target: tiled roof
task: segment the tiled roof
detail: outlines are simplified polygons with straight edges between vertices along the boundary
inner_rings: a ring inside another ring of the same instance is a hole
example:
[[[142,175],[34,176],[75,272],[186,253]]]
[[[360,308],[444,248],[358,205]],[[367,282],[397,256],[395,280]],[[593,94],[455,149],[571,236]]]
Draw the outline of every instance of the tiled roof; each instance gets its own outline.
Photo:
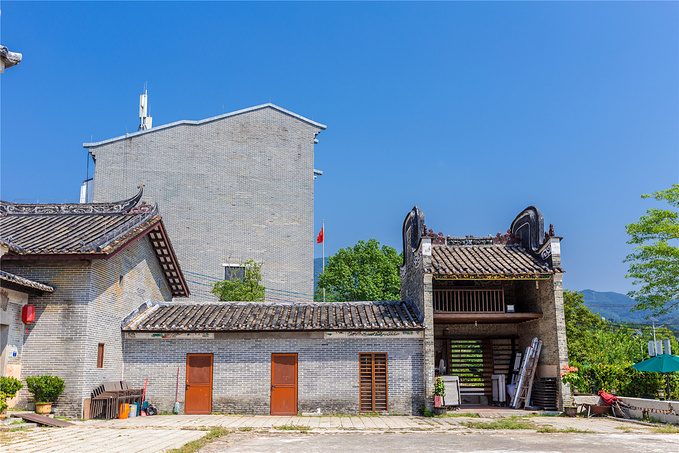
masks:
[[[391,301],[387,302],[333,302],[285,303],[250,302],[228,302],[193,304],[177,303],[143,305],[123,321],[122,330],[127,331],[166,332],[265,331],[392,330],[423,329],[417,309],[411,304],[405,301]]]
[[[23,204],[0,201],[0,241],[13,252],[20,255],[39,254],[96,254],[109,252],[128,235],[138,229],[160,220],[156,207],[145,205],[143,210],[135,207],[142,194],[142,189],[135,197],[115,203],[89,203],[77,204],[73,203],[53,204]],[[130,209],[138,209],[138,213]]]
[[[24,288],[36,290],[40,292],[53,292],[54,288],[48,285],[30,280],[26,278],[18,276],[14,274],[0,270],[0,287],[7,287],[14,290],[19,288],[10,288],[12,286],[17,286],[20,288]],[[9,285],[5,284],[9,282]]]
[[[520,246],[510,245],[465,245],[459,246],[433,245],[432,250],[432,266],[431,273],[444,276],[467,276],[478,277],[495,275],[500,276],[539,275],[547,275],[563,271],[558,268],[553,268],[548,264],[533,255]]]
[[[3,256],[3,260],[52,257],[79,259],[98,259],[107,258],[129,246],[141,237],[148,235],[174,297],[187,297],[190,293],[167,235],[157,207],[142,203],[138,205],[142,195],[141,187],[139,193],[132,198],[113,203],[18,204],[0,201],[0,244],[8,248],[8,253]]]

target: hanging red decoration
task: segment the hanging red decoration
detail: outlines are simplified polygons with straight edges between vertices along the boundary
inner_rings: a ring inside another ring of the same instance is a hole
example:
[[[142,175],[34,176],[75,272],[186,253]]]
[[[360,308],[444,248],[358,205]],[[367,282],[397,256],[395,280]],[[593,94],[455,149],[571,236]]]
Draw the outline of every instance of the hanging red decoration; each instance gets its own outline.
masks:
[[[22,322],[25,324],[30,324],[34,322],[35,320],[35,306],[31,305],[25,305],[22,310]]]

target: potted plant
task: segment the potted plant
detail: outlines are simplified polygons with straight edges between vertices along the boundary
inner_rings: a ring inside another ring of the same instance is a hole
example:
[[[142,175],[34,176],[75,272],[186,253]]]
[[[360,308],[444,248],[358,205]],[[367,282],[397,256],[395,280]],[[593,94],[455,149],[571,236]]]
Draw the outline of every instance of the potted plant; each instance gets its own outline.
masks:
[[[577,387],[575,387],[576,383],[580,383],[581,378],[578,372],[579,371],[577,367],[565,365],[562,369],[560,375],[563,383],[571,385],[574,392]],[[571,395],[571,405],[568,406],[564,405],[564,413],[569,417],[575,417],[577,414],[577,405],[574,404],[574,398],[572,393]]]
[[[42,375],[40,376],[30,376],[26,378],[27,389],[34,395],[34,397],[36,408],[36,413],[45,415],[51,413],[51,405],[56,401],[63,391],[65,385],[64,380],[56,376],[46,375]]]
[[[20,380],[13,377],[8,377],[2,376],[0,379],[0,420],[4,419],[6,415],[6,411],[8,407],[7,399],[14,398],[16,394],[23,386]]]
[[[446,414],[447,410],[443,404],[443,397],[445,397],[445,387],[443,381],[441,377],[437,377],[435,383],[434,393],[435,405],[434,412],[438,415]]]

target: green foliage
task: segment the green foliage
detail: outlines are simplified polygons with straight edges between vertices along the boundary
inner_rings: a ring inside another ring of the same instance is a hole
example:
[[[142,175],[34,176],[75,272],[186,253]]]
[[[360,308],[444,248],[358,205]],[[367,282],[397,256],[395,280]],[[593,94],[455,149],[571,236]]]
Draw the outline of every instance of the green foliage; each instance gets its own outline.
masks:
[[[8,399],[8,396],[2,392],[0,392],[0,413],[4,412],[7,410],[8,406],[8,404],[6,400]]]
[[[664,425],[653,427],[652,430],[657,433],[664,433],[675,434],[679,433],[679,427],[669,424],[664,424]]]
[[[380,243],[375,239],[371,239],[366,242],[362,240],[352,247],[340,249],[336,254],[330,257],[323,273],[319,275],[316,295],[316,299],[322,299],[322,290],[326,289],[326,300],[336,301],[349,300],[364,300],[373,301],[400,300],[400,279],[398,266],[402,263],[402,259],[395,249],[385,245],[380,247]]]
[[[629,292],[628,295],[637,301],[636,310],[649,309],[656,315],[665,314],[679,305],[679,247],[670,245],[670,241],[679,239],[679,185],[675,184],[668,189],[642,195],[642,198],[652,198],[658,201],[664,201],[675,209],[664,209],[654,208],[650,209],[636,222],[626,226],[626,230],[630,238],[627,243],[634,245],[634,251],[625,258],[624,262],[631,263],[626,278],[633,279],[633,285],[642,285],[640,289]]]
[[[54,403],[63,392],[65,385],[64,380],[56,376],[46,375],[42,375],[38,376],[32,376],[26,377],[27,390],[33,394],[36,403],[44,403],[42,402]]]
[[[537,425],[532,421],[519,417],[513,416],[511,417],[503,418],[489,422],[463,422],[462,424],[469,428],[482,429],[491,429],[495,430],[500,429],[536,429]]]
[[[199,439],[189,442],[181,447],[176,449],[169,450],[168,453],[193,453],[198,451],[207,445],[213,442],[217,439],[224,436],[228,435],[231,431],[226,428],[222,427],[213,427],[206,435]]]
[[[585,363],[589,361],[589,354],[593,352],[594,346],[594,335],[597,329],[601,329],[605,326],[605,322],[598,316],[592,313],[584,304],[584,299],[583,295],[574,291],[564,290],[564,307],[566,326],[566,332],[568,344],[569,362]]]
[[[234,281],[224,280],[215,283],[211,292],[217,295],[220,301],[264,301],[265,295],[265,287],[260,284],[262,278],[261,273],[261,266],[253,260],[247,260],[242,264],[245,269],[245,274],[243,280],[234,279]]]
[[[434,417],[434,413],[433,412],[429,410],[423,405],[421,408],[422,411],[422,415],[425,417]]]
[[[445,397],[445,386],[441,377],[437,377],[435,382],[434,393],[435,396]]]
[[[297,431],[304,432],[308,431],[312,429],[310,426],[289,424],[290,425],[282,425],[277,427],[276,429],[286,431]]]
[[[651,327],[641,327],[642,335],[638,336],[633,329],[627,326],[608,322],[591,312],[583,303],[583,296],[577,292],[564,290],[564,306],[568,347],[569,364],[573,367],[562,370],[562,381],[585,392],[595,392],[601,390],[608,392],[614,387],[618,394],[632,397],[645,396],[654,396],[659,388],[664,388],[664,375],[657,373],[639,372],[630,365],[648,358],[647,352],[647,342],[652,339]],[[655,330],[657,340],[670,339],[673,351],[679,350],[679,346],[671,331],[662,327]],[[673,395],[679,394],[679,376],[673,372],[670,376],[670,387]]]
[[[6,398],[11,398],[15,397],[17,392],[24,387],[20,380],[13,377],[0,376],[0,392],[5,394]]]
[[[576,428],[568,427],[570,428],[560,429],[549,426],[544,426],[537,429],[537,433],[594,433],[594,431],[588,430],[583,430]]]

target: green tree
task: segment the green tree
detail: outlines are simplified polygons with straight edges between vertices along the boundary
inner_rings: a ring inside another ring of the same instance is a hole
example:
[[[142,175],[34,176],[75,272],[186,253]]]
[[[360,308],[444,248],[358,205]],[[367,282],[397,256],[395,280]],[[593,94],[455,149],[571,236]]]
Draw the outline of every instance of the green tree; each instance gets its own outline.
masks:
[[[621,395],[630,396],[655,395],[656,391],[665,385],[662,374],[639,372],[633,369],[631,365],[647,358],[646,343],[653,338],[650,326],[639,326],[640,337],[631,326],[609,322],[589,310],[584,304],[584,295],[573,291],[564,290],[564,307],[567,337],[569,364],[578,371],[562,370],[564,382],[568,382],[582,391],[610,390],[615,387]],[[677,343],[672,332],[659,326],[656,330],[656,339],[671,339],[672,349],[677,350]],[[672,376],[671,381],[672,393],[676,394],[679,389],[679,376]]]
[[[603,329],[606,323],[601,317],[591,312],[584,304],[584,296],[580,293],[569,290],[564,290],[564,309],[568,350],[569,362],[581,363],[588,362],[591,354],[595,348],[595,334],[598,329]]]
[[[627,242],[635,246],[633,253],[629,254],[624,261],[630,263],[627,278],[633,279],[633,285],[642,285],[640,289],[631,291],[627,294],[638,302],[634,310],[650,309],[654,315],[666,314],[679,305],[679,248],[671,245],[669,241],[676,241],[679,237],[679,185],[675,184],[668,189],[642,195],[642,198],[652,198],[658,201],[664,201],[674,209],[662,209],[656,208],[648,209],[645,215],[641,216],[639,220],[626,226],[626,230],[630,238]]]
[[[402,258],[396,250],[386,245],[381,245],[375,238],[367,241],[360,240],[355,246],[341,249],[334,255],[330,257],[323,273],[319,275],[316,296],[317,300],[322,300],[322,290],[326,289],[326,300],[367,300],[371,301],[400,300],[400,279],[398,266],[402,263]]]
[[[235,278],[231,280],[227,280],[216,282],[213,286],[212,293],[216,294],[220,301],[264,301],[265,295],[265,287],[260,285],[261,279],[261,266],[253,260],[247,260],[242,265],[244,268],[244,277],[240,279]]]

